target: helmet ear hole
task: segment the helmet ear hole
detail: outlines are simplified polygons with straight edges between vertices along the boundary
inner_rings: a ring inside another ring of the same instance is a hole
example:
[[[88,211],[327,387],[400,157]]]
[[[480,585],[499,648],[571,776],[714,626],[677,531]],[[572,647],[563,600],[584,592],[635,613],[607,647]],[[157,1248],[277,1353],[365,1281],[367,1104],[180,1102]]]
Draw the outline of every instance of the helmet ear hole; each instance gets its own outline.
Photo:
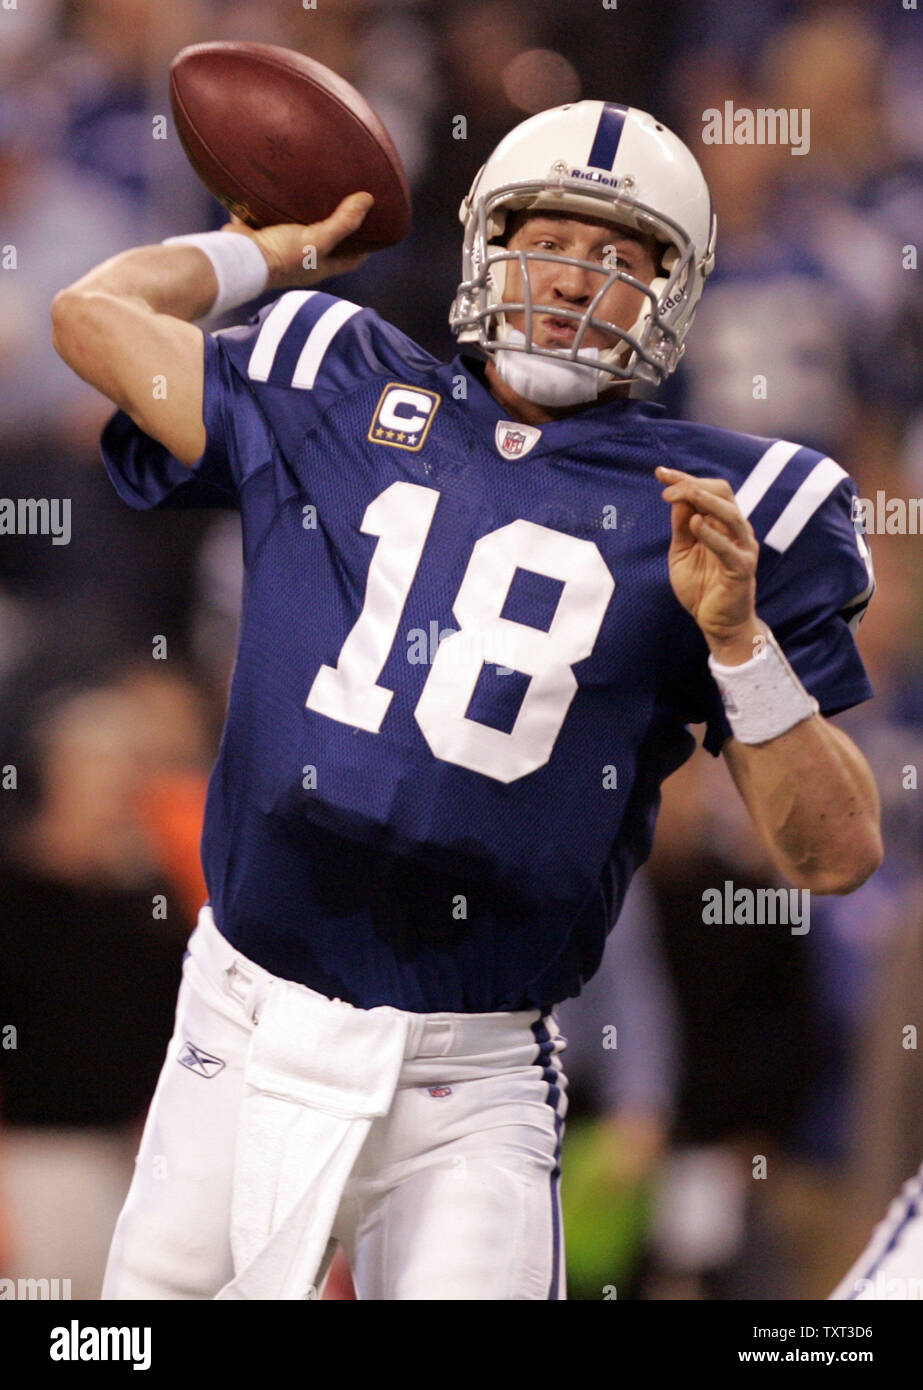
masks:
[[[507,229],[509,225],[509,216],[506,208],[500,205],[491,212],[487,219],[487,236],[488,242],[498,241],[505,244],[507,237]]]
[[[678,260],[680,255],[678,248],[674,245],[668,244],[663,249],[660,260],[660,269],[661,273],[668,277],[672,271]]]

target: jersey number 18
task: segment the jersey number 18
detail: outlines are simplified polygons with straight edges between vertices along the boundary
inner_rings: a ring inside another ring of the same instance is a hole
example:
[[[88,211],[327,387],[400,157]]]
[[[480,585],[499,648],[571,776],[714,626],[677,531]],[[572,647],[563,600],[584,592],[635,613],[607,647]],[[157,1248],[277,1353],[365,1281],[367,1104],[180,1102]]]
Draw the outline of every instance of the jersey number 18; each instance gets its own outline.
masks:
[[[460,630],[441,641],[413,714],[433,756],[508,784],[544,765],[549,759],[578,685],[571,666],[591,654],[614,588],[614,581],[596,544],[520,518],[480,538],[474,546],[452,609]],[[379,537],[370,565],[363,608],[341,648],[336,666],[321,665],[307,697],[307,707],[328,717],[377,734],[395,693],[377,683],[392,647],[407,597],[417,570],[440,496],[437,490],[408,482],[393,482],[366,508],[361,532]],[[531,678],[512,730],[508,733],[468,718],[466,712],[485,662],[512,667]],[[564,585],[550,626],[546,632],[499,616],[518,567],[559,581]]]

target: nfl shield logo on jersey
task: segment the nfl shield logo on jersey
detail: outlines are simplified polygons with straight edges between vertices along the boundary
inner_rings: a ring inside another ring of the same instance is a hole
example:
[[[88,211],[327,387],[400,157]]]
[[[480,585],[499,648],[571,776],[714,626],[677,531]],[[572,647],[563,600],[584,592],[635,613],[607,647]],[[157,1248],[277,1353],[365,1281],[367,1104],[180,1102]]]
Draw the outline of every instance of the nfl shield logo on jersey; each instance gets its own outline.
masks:
[[[501,420],[497,423],[495,431],[495,441],[497,449],[504,457],[513,458],[521,457],[527,454],[541,436],[541,429],[521,423]]]

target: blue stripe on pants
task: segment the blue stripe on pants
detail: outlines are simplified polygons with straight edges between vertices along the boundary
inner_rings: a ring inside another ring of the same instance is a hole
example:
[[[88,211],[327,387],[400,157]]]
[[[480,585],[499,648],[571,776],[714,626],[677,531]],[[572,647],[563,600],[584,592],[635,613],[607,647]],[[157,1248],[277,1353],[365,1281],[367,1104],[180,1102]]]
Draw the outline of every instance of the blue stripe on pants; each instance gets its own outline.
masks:
[[[548,1087],[546,1102],[553,1110],[555,1121],[556,1143],[554,1155],[554,1165],[551,1175],[552,1229],[553,1236],[552,1271],[548,1296],[549,1300],[557,1300],[561,1270],[562,1245],[559,1210],[559,1184],[561,1172],[561,1155],[563,1131],[563,1121],[559,1109],[562,1093],[559,1083],[560,1074],[554,1064],[554,1042],[549,1033],[544,1018],[532,1025],[532,1032],[540,1049],[535,1064],[542,1066],[542,1076]]]

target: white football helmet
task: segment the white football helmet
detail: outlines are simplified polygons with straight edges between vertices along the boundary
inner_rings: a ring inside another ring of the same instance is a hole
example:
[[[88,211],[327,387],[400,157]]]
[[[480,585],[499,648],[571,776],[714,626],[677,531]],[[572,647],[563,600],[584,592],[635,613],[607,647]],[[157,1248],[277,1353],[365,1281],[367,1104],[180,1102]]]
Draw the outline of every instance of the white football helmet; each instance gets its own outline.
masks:
[[[463,277],[450,313],[450,325],[460,343],[475,342],[490,356],[520,352],[557,360],[571,375],[592,376],[592,389],[579,397],[586,400],[620,380],[660,385],[677,365],[707,278],[714,266],[716,226],[708,187],[695,157],[682,141],[653,117],[637,109],[606,102],[589,100],[546,110],[519,124],[503,139],[479,171],[458,213],[464,226]],[[521,209],[572,213],[654,236],[663,248],[658,275],[649,287],[614,264],[585,261],[546,252],[504,250],[502,243],[509,213]],[[532,303],[527,261],[551,260],[601,272],[599,290],[582,310]],[[606,290],[618,279],[642,291],[648,300],[629,332],[593,315]],[[531,322],[536,311],[574,320],[579,328],[571,346],[557,350],[532,345]],[[519,260],[526,301],[503,303],[507,262]],[[590,326],[614,336],[613,346],[600,349],[580,347]],[[510,310],[525,310],[525,335],[511,330],[505,314]],[[547,363],[535,377],[549,379]],[[541,398],[541,386],[529,398]]]

